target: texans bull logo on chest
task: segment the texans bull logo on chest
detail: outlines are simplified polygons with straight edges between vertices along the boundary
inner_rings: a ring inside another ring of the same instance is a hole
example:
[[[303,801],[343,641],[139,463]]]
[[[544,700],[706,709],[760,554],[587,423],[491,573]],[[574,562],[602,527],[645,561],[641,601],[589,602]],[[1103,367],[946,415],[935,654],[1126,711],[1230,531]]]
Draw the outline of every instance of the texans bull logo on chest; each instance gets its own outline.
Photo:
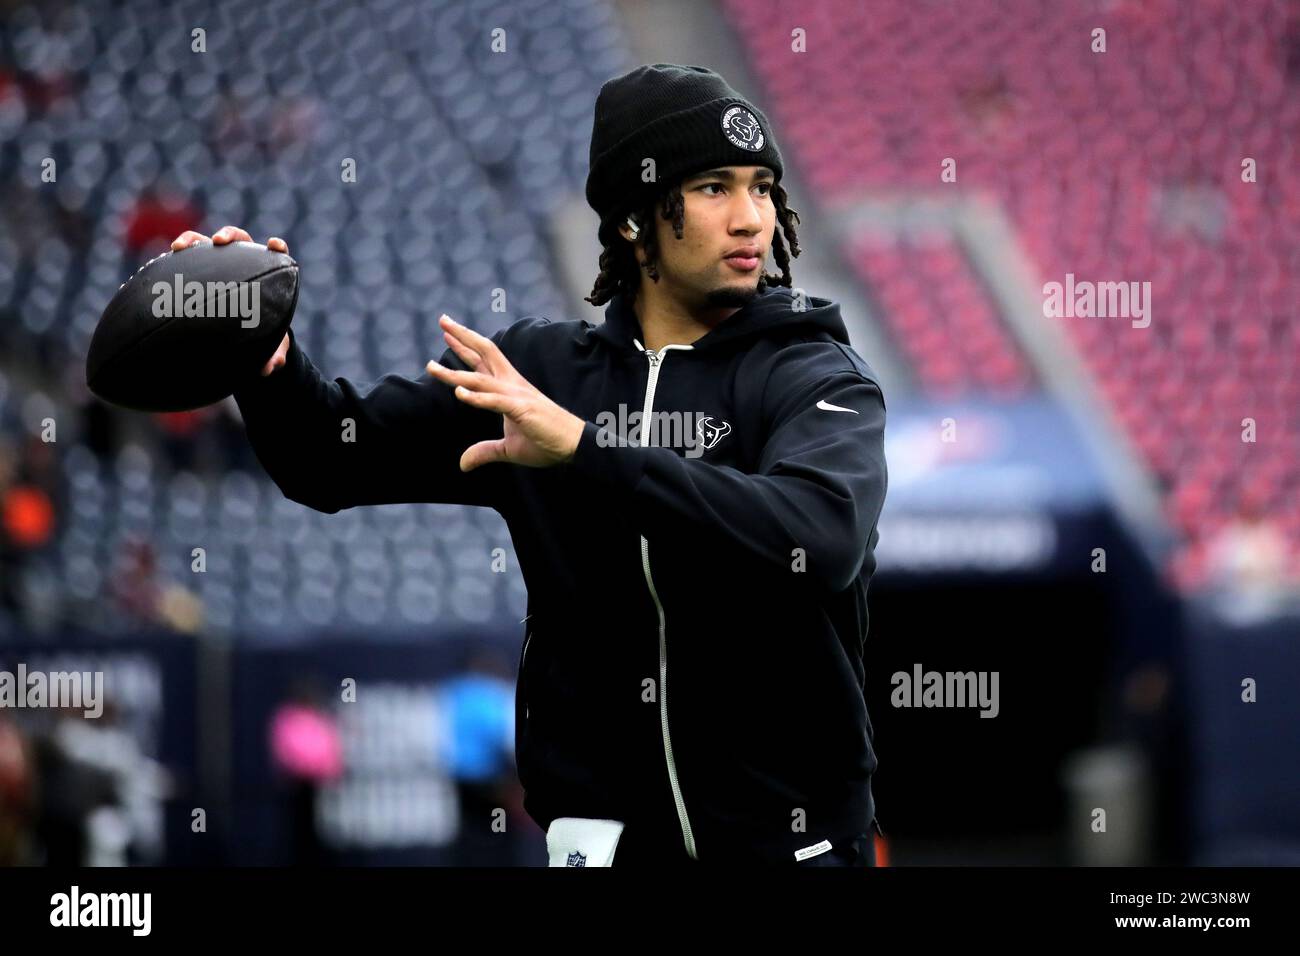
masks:
[[[696,435],[698,443],[703,449],[710,449],[716,446],[720,440],[731,432],[731,425],[724,421],[717,421],[708,416],[697,419]]]

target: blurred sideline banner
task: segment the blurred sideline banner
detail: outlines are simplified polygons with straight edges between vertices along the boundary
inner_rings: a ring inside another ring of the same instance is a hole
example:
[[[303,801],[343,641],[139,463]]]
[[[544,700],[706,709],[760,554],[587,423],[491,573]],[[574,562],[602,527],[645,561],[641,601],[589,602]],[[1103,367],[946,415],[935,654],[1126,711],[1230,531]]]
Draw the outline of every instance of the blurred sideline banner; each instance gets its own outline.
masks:
[[[125,800],[136,851],[144,854],[131,862],[184,863],[202,860],[207,853],[191,839],[192,810],[201,806],[198,737],[197,641],[190,637],[157,632],[110,638],[71,630],[58,634],[57,643],[48,639],[7,641],[0,645],[0,670],[14,675],[20,665],[29,675],[79,672],[102,680],[102,714],[89,719],[79,707],[70,720],[60,721],[51,707],[6,709],[30,740],[58,739],[60,751],[114,779]]]
[[[510,695],[521,636],[508,626],[485,631],[441,631],[427,641],[388,640],[380,633],[362,639],[319,641],[288,647],[237,645],[231,657],[230,714],[232,827],[227,835],[231,863],[246,865],[276,864],[299,860],[318,863],[373,865],[439,865],[455,863],[454,844],[460,831],[459,796],[447,757],[451,738],[450,707],[442,691],[444,682],[462,673],[469,656],[486,651],[502,664]],[[277,708],[304,696],[333,718],[341,748],[343,774],[305,789],[279,768],[270,750],[270,726]],[[302,846],[307,822],[298,816],[311,810],[318,844]]]
[[[1065,413],[1049,399],[1037,397],[1009,402],[962,400],[958,402],[913,401],[890,408],[886,434],[888,488],[876,558],[882,575],[1065,573],[1088,569],[1091,548],[1103,543],[1106,531],[1101,525],[1110,507],[1100,472]]]

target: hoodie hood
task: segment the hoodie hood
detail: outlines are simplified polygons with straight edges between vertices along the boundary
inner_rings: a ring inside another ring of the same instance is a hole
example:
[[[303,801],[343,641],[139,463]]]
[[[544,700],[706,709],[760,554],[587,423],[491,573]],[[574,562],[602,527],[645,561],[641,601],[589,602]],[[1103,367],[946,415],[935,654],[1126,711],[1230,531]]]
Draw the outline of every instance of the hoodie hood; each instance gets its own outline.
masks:
[[[814,331],[820,330],[844,345],[850,344],[838,303],[805,294],[802,298],[802,310],[796,310],[793,289],[781,286],[768,286],[751,301],[692,344],[695,351],[712,350],[722,345],[793,327]],[[605,322],[597,328],[594,335],[619,350],[637,350],[634,340],[644,342],[644,334],[630,299],[623,293],[617,293],[606,306]]]

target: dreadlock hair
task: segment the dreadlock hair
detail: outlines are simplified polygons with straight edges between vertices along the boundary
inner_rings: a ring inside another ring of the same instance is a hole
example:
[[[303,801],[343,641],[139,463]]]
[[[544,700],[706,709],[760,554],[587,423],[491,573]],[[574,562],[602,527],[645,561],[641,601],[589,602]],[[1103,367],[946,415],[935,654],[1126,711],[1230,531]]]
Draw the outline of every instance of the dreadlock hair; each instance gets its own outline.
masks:
[[[653,223],[653,214],[657,206],[662,219],[671,222],[676,239],[683,238],[684,218],[684,200],[679,183],[644,208],[630,212],[641,223],[646,262],[638,265],[634,244],[627,242],[617,229],[629,214],[613,217],[601,223],[598,236],[603,248],[599,260],[599,272],[592,291],[584,300],[595,306],[602,306],[621,291],[634,300],[640,286],[640,272],[643,268],[651,280],[657,282],[659,278],[657,268],[659,253],[657,233]],[[790,259],[800,254],[795,226],[800,221],[798,213],[787,205],[787,195],[783,186],[774,182],[771,192],[779,228],[773,232],[772,253],[781,274],[761,273],[758,286],[760,292],[768,285],[791,287]]]

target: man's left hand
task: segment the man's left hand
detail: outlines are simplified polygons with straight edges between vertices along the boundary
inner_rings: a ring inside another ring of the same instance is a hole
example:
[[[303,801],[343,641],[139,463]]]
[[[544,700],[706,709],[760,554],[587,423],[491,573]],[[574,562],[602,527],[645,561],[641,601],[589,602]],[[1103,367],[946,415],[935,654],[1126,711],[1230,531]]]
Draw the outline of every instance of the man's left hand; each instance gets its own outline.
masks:
[[[457,371],[430,360],[426,367],[429,374],[455,388],[456,397],[472,406],[500,413],[503,417],[503,438],[479,442],[466,449],[461,458],[460,467],[464,473],[491,462],[507,462],[533,467],[547,467],[568,462],[572,457],[581,438],[585,422],[548,398],[516,371],[493,341],[442,314],[439,321],[447,343],[472,371]]]

